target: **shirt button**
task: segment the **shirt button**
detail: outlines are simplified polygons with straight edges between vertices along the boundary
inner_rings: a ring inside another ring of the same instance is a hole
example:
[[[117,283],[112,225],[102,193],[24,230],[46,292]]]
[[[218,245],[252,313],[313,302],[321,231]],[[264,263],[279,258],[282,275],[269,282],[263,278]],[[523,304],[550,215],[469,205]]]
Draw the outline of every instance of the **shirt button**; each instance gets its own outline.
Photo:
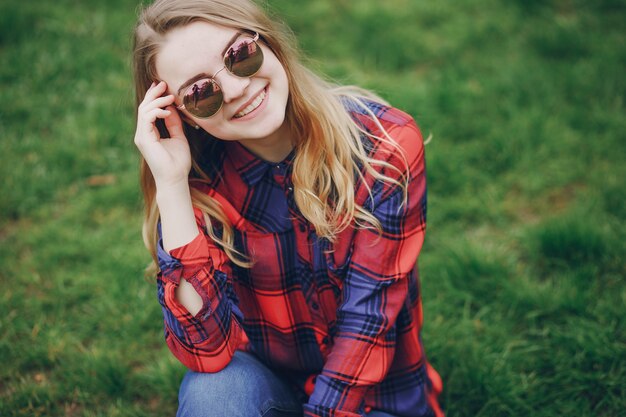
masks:
[[[324,337],[322,341],[322,344],[327,345],[329,344],[329,339],[328,337]]]
[[[293,187],[288,187],[288,191],[293,191]]]
[[[306,230],[306,226],[302,224],[299,224],[299,228],[300,232],[305,232]]]
[[[311,306],[313,310],[317,310],[315,311],[319,310],[319,304],[318,304],[315,302],[313,302]]]

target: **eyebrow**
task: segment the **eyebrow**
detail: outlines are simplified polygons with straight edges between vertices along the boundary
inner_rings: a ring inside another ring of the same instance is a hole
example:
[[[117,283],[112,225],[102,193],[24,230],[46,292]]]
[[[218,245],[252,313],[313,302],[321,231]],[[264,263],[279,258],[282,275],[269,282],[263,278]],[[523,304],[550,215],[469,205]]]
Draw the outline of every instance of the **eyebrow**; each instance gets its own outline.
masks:
[[[192,83],[198,80],[209,76],[207,73],[201,73],[192,77],[183,83],[179,88],[177,92],[177,96],[180,96],[181,91]],[[221,56],[224,57],[229,48],[231,47],[238,37],[245,33],[244,31],[239,31],[227,42],[226,46],[222,52]]]

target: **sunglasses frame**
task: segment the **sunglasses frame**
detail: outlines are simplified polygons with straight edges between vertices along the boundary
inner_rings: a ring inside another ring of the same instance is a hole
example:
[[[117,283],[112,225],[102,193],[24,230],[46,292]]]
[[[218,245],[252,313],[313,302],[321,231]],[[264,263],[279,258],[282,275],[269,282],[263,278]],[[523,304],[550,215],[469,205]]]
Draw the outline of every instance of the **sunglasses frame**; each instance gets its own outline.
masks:
[[[231,71],[226,64],[226,60],[228,57],[229,53],[233,48],[234,44],[229,47],[223,57],[224,66],[210,77],[205,78],[201,78],[193,82],[184,89],[182,96],[184,102],[184,97],[186,96],[190,89],[200,81],[207,80],[212,84],[217,85],[220,91],[224,91],[215,77],[225,69],[231,74],[240,78],[249,78],[255,75],[259,71],[263,64],[264,58],[258,42],[260,36],[258,32],[254,32],[254,36],[251,38],[251,42],[254,43],[261,53],[262,59],[258,69],[252,74],[245,76],[239,76]],[[184,104],[176,106],[177,109],[186,111],[196,118],[205,119],[212,117],[220,111],[224,102],[223,97],[218,108],[215,112],[207,116],[199,116],[187,109]],[[251,36],[251,33],[247,34]]]

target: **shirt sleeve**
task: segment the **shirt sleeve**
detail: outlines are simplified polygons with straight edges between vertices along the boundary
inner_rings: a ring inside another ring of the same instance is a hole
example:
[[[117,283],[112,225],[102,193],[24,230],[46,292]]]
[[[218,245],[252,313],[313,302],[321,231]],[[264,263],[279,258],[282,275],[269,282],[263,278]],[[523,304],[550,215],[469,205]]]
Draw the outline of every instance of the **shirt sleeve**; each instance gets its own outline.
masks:
[[[166,342],[172,353],[188,368],[197,372],[218,372],[229,363],[241,339],[241,316],[232,287],[232,282],[227,273],[230,270],[226,254],[218,248],[206,232],[202,213],[195,208],[196,221],[200,232],[190,243],[167,252],[163,249],[160,226],[157,252],[160,271],[157,277],[157,290],[164,317],[164,330]],[[202,306],[199,312],[194,316],[176,299],[175,292],[182,278],[189,282],[202,298]]]
[[[351,417],[364,415],[364,399],[369,388],[383,381],[391,365],[395,350],[395,324],[397,316],[407,300],[409,276],[414,268],[424,240],[426,209],[426,187],[422,136],[413,121],[388,131],[404,152],[409,166],[408,201],[403,205],[404,190],[398,186],[374,182],[372,189],[374,200],[370,210],[382,225],[382,236],[376,230],[360,229],[356,231],[342,292],[343,300],[338,310],[337,330],[330,353],[321,374],[317,377],[314,390],[305,409],[305,417]],[[402,170],[402,165],[393,156],[388,161]]]

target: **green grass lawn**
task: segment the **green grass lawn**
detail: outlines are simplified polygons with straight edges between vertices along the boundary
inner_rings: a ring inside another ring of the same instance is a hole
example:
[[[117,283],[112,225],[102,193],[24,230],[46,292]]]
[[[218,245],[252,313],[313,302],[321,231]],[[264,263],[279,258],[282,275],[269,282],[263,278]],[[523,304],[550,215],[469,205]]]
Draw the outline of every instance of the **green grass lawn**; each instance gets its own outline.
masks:
[[[440,0],[340,0],[268,0],[272,9],[291,26],[315,69],[340,82],[365,85],[413,115],[431,141],[427,147],[429,194],[429,230],[420,263],[425,313],[424,339],[430,359],[445,380],[442,401],[451,416],[626,416],[626,263],[625,188],[626,166],[626,4],[620,0]],[[138,2],[134,0],[33,1],[4,0],[0,5],[0,358],[0,416],[169,416],[175,413],[178,384],[185,370],[164,347],[160,309],[153,284],[144,279],[143,270],[150,259],[140,239],[141,209],[138,181],[138,154],[133,145],[134,120],[130,66],[130,39]]]

